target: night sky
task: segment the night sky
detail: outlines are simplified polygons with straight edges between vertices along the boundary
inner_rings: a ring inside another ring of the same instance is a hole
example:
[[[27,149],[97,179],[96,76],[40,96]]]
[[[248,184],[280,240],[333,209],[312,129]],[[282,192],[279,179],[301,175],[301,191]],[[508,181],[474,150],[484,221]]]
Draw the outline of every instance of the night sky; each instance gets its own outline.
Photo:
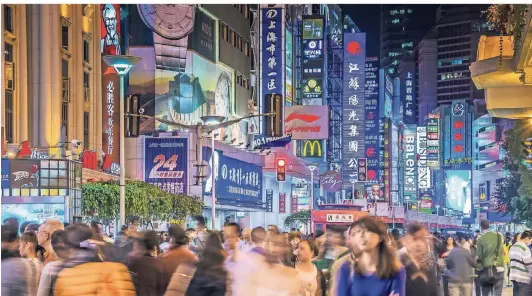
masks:
[[[380,13],[380,5],[378,4],[373,5],[365,4],[354,5],[340,4],[340,6],[344,14],[344,15],[349,14],[355,23],[362,31],[367,33],[366,37],[367,39],[367,50],[368,56],[379,56]],[[436,10],[439,5],[411,5],[421,13],[417,15],[429,16],[433,15],[434,22],[436,18]],[[431,25],[425,28],[427,31],[431,29]]]

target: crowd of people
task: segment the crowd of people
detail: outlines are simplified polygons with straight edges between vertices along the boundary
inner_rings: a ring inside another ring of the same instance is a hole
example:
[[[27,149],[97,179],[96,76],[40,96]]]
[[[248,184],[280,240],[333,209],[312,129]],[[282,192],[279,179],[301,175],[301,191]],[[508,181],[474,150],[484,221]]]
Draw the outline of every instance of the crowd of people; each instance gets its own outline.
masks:
[[[274,225],[242,230],[237,223],[226,223],[221,232],[207,230],[204,217],[195,217],[195,227],[189,230],[173,224],[163,234],[152,231],[138,231],[138,224],[135,220],[123,228],[114,240],[105,234],[100,223],[66,225],[57,220],[49,220],[41,224],[24,223],[19,226],[17,221],[4,221],[2,228],[2,295],[36,295],[41,296],[60,295],[101,295],[182,296],[225,295],[364,296],[395,296],[438,295],[441,289],[451,296],[472,296],[474,287],[476,296],[501,296],[503,285],[512,285],[515,296],[530,295],[532,257],[529,247],[532,240],[532,232],[526,231],[511,238],[490,230],[488,221],[481,222],[482,231],[470,236],[461,233],[444,238],[437,233],[431,234],[422,224],[410,223],[402,236],[397,229],[389,233],[385,224],[370,217],[361,218],[347,228],[328,226],[326,232],[318,231],[314,234],[304,235],[294,229],[290,232],[282,232]]]

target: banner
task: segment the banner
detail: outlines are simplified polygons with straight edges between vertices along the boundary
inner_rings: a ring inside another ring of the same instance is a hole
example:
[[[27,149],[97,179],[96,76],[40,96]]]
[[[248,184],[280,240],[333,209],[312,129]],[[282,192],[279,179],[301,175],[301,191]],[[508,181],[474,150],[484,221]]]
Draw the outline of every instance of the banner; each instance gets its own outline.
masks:
[[[293,140],[301,140],[314,139],[319,140],[328,138],[328,127],[329,121],[328,110],[328,106],[295,106],[285,107],[284,130],[285,134],[291,134]]]
[[[298,196],[296,195],[292,195],[291,198],[291,214],[293,214],[297,212],[298,212]]]
[[[293,106],[293,84],[292,80],[293,76],[293,42],[292,33],[287,28],[285,31],[285,42],[286,46],[285,51],[285,62],[286,66],[285,79],[285,106]]]
[[[273,190],[269,189],[267,189],[266,192],[266,212],[273,212]]]
[[[415,69],[416,63],[412,61],[406,61],[402,63],[400,77],[401,88],[400,86],[401,96],[403,104],[403,122],[406,124],[417,124],[417,111],[415,81]]]
[[[405,202],[417,201],[417,179],[416,175],[417,171],[416,139],[417,129],[415,125],[405,125],[403,132],[403,144],[404,166],[404,195]]]
[[[379,100],[378,93],[378,66],[379,68],[378,58],[374,57],[366,57],[365,80],[365,156],[367,160],[367,172],[366,185],[377,184],[381,183],[379,171],[380,164],[379,163],[379,111],[378,104]]]
[[[196,52],[203,57],[213,62],[216,62],[215,57],[214,33],[215,31],[215,20],[210,17],[200,9],[196,9],[194,21],[194,29],[190,34],[188,38],[188,48]]]
[[[12,159],[10,165],[10,171],[9,184],[11,188],[40,188],[40,160],[29,160],[25,159],[21,160]],[[47,185],[42,187],[48,187]],[[2,160],[2,165],[4,164]]]
[[[445,170],[446,206],[447,210],[454,210],[463,213],[463,215],[467,217],[471,215],[472,206],[471,191],[471,171],[467,170]]]
[[[417,154],[418,160],[417,164],[418,168],[418,189],[427,189],[431,188],[431,174],[430,170],[427,165],[427,131],[426,127],[417,127]]]
[[[366,53],[366,33],[344,33],[344,39],[343,92],[343,181],[344,188],[358,187],[357,190],[364,190],[364,184],[356,185],[359,184],[358,167],[357,159],[365,157],[365,75]]]
[[[452,113],[451,140],[451,159],[455,159],[464,158],[469,156],[466,152],[466,116],[467,106],[465,100],[458,100],[452,102],[451,113]]]
[[[11,164],[9,159],[2,159],[1,162],[1,176],[2,174],[1,181],[1,187],[4,188],[10,188],[10,164]]]
[[[283,8],[261,8],[260,43],[260,77],[262,106],[264,106],[264,101],[270,94],[284,94],[283,85],[283,73],[285,70],[283,63],[284,56],[283,51],[284,40],[283,39]]]
[[[184,138],[145,138],[144,143],[144,181],[159,187],[164,191],[175,194],[186,194],[188,191],[187,183],[188,177],[188,139]]]
[[[427,122],[427,166],[434,169],[440,169],[440,139],[441,135],[440,130],[440,118],[439,114],[429,114]]]
[[[286,193],[279,193],[279,213],[286,213]]]

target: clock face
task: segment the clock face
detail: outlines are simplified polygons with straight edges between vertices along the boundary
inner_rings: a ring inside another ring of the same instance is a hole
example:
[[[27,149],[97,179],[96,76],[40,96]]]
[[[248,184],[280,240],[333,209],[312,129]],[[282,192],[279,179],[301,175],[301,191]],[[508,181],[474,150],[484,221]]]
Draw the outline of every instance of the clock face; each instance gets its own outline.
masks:
[[[180,39],[190,34],[193,28],[194,24],[195,8],[190,5],[168,4],[138,4],[139,13],[146,25],[155,32],[161,36],[168,39]]]

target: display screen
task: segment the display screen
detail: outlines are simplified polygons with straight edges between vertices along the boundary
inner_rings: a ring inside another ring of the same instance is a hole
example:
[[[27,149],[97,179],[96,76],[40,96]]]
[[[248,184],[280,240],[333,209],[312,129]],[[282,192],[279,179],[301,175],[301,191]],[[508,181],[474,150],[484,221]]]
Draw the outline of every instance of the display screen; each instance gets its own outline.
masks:
[[[465,218],[471,216],[471,171],[467,170],[446,170],[445,173],[446,181],[445,179],[446,191],[446,204],[447,208],[455,211],[462,212]]]
[[[36,203],[34,204],[2,204],[2,219],[14,218],[18,219],[19,223],[26,221],[30,221],[35,222],[40,224],[49,219],[58,219],[61,221],[65,221],[65,204],[40,204]]]

